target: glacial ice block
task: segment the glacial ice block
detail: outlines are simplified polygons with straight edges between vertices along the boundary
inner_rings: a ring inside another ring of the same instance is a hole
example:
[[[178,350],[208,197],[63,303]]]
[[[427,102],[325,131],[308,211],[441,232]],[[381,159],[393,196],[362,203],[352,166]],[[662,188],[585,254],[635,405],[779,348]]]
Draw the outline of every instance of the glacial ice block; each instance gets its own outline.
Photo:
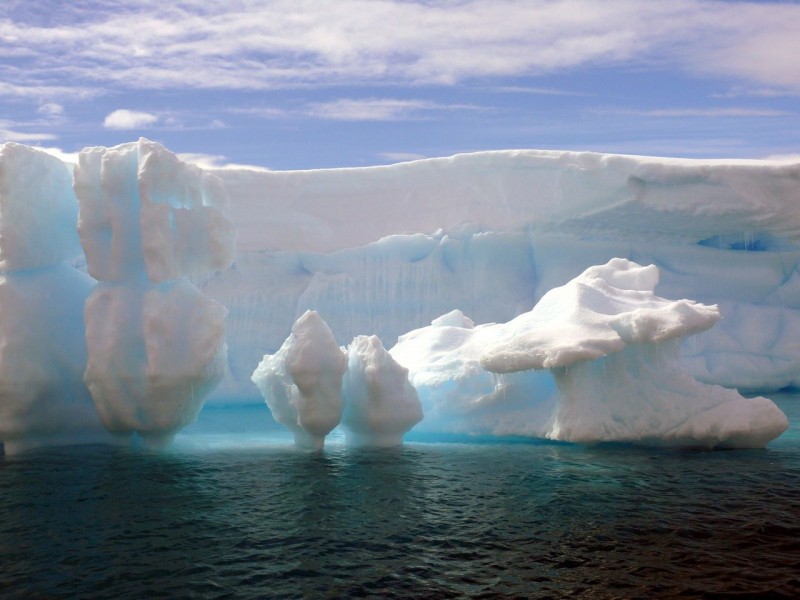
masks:
[[[296,446],[317,449],[324,445],[325,436],[339,424],[343,411],[342,388],[343,376],[347,368],[347,357],[338,345],[329,327],[317,312],[309,310],[296,321],[289,336],[275,355],[266,355],[252,374],[252,380],[259,388],[275,420],[288,428],[294,434]]]
[[[93,282],[88,276],[65,264],[57,266],[0,275],[0,438],[9,454],[32,446],[93,441],[112,441],[100,422],[83,379],[86,360],[83,313],[84,302],[91,291]]]
[[[232,263],[235,250],[235,229],[229,217],[227,193],[221,180],[196,166],[182,162],[162,145],[143,139],[111,148],[99,147],[83,149],[74,173],[74,188],[80,204],[78,231],[86,254],[89,273],[98,280],[120,282],[145,273],[151,282],[156,283],[225,269]]]
[[[234,256],[235,232],[228,216],[227,195],[219,179],[185,163],[158,144],[142,139],[112,148],[90,148],[81,152],[74,173],[74,188],[79,201],[78,227],[90,274],[101,281],[85,304],[86,337],[89,359],[84,377],[104,425],[114,433],[138,432],[147,444],[158,446],[168,442],[179,429],[194,421],[207,395],[225,373],[227,347],[224,340],[225,307],[201,293],[187,278],[230,266]]]
[[[388,447],[402,444],[403,435],[423,418],[422,407],[416,391],[408,380],[408,370],[395,361],[387,351],[377,336],[357,336],[348,347],[348,367],[343,384],[343,391],[346,402],[341,424],[347,429],[348,443],[360,446]]]
[[[616,258],[604,265],[591,267],[566,285],[551,290],[545,294],[531,311],[522,314],[506,324],[500,340],[485,350],[480,359],[481,365],[490,372],[506,373],[531,369],[549,369],[569,366],[582,361],[596,359],[620,350],[632,343],[657,343],[686,336],[712,327],[720,317],[718,308],[686,300],[668,301],[653,294],[660,273],[655,265],[641,266],[628,260]]]
[[[547,438],[586,443],[613,441],[704,447],[761,447],[789,427],[785,415],[767,398],[744,399],[737,391],[698,382],[681,367],[678,342],[684,337],[712,326],[719,317],[717,308],[684,300],[668,301],[653,294],[659,275],[655,266],[644,267],[623,259],[612,259],[608,264],[590,268],[567,284],[549,291],[532,310],[501,326],[502,332],[480,357],[481,367],[496,373],[510,373],[532,369],[550,369],[558,387],[558,401],[544,434]]]
[[[6,272],[33,269],[55,265],[79,255],[81,250],[75,226],[78,212],[77,200],[72,189],[72,175],[69,168],[60,160],[40,150],[19,144],[8,142],[0,146],[0,271]]]
[[[529,371],[500,376],[491,373],[480,366],[480,358],[485,348],[494,343],[502,333],[502,327],[492,323],[475,326],[472,320],[458,309],[432,320],[431,325],[403,334],[389,353],[399,363],[409,369],[409,379],[417,391],[423,408],[424,419],[414,430],[432,433],[451,433],[493,435],[522,435],[541,438],[553,404],[555,386],[549,373]]]
[[[112,433],[137,433],[150,445],[161,446],[169,442],[177,431],[195,420],[208,393],[224,375],[226,359],[224,332],[225,307],[204,295],[184,279],[158,285],[99,284],[92,292],[85,305],[86,337],[89,352],[85,379],[103,423]]]

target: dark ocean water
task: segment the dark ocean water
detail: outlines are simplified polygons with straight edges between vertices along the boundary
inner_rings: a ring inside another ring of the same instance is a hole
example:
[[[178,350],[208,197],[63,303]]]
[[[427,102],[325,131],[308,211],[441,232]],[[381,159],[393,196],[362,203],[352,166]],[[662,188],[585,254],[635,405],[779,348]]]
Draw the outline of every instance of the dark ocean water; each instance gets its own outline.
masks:
[[[475,598],[521,597],[528,598],[797,598],[800,588],[800,396],[778,399],[793,425],[788,433],[765,449],[711,452],[651,450],[622,446],[585,447],[543,442],[414,441],[396,450],[352,450],[335,440],[321,453],[295,452],[285,434],[270,428],[265,408],[204,412],[200,423],[181,435],[172,449],[161,454],[95,447],[44,450],[0,459],[0,598],[342,598],[346,597]]]

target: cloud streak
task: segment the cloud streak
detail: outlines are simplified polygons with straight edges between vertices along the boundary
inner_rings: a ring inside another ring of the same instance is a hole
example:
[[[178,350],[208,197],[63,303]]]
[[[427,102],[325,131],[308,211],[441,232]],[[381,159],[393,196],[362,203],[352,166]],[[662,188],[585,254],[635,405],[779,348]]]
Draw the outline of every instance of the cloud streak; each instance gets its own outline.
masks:
[[[475,78],[539,75],[581,67],[666,65],[704,77],[725,77],[755,86],[766,86],[800,93],[800,37],[795,34],[800,15],[799,5],[738,2],[683,0],[664,3],[623,0],[607,4],[586,0],[529,1],[507,0],[465,0],[433,3],[392,0],[344,0],[322,3],[317,0],[273,0],[256,3],[245,0],[211,3],[200,0],[183,0],[172,3],[153,0],[79,3],[81,8],[53,0],[35,3],[7,0],[0,9],[0,41],[3,71],[0,95],[51,97],[70,91],[85,97],[105,89],[217,89],[256,90],[359,83],[449,85]]]
[[[411,100],[375,98],[365,99],[340,99],[330,102],[309,104],[302,112],[307,116],[331,120],[356,121],[397,121],[424,118],[425,113],[432,111],[451,110],[480,110],[480,107],[457,104],[443,104],[422,100]]]
[[[726,107],[722,108],[677,108],[642,110],[608,109],[594,111],[600,114],[663,118],[753,118],[789,116],[795,113],[782,110],[739,107]]]

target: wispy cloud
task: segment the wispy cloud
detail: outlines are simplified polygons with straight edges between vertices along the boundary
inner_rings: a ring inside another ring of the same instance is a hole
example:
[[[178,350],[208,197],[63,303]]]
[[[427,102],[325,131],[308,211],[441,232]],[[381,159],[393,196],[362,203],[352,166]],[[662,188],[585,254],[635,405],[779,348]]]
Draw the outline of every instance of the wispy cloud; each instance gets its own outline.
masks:
[[[735,107],[722,107],[718,108],[683,108],[640,110],[610,108],[594,110],[594,112],[601,114],[644,117],[667,118],[741,118],[764,117],[780,117],[795,114],[789,111],[770,109]]]
[[[523,94],[550,96],[560,96],[583,97],[587,96],[586,92],[581,92],[550,88],[523,86],[498,86],[489,89],[489,91],[500,93]]]
[[[38,106],[37,112],[41,115],[48,118],[57,118],[61,117],[64,113],[64,107],[60,104],[53,102],[49,102]]]
[[[480,108],[471,105],[449,104],[441,104],[430,101],[376,98],[366,99],[340,99],[330,102],[309,104],[302,112],[308,116],[324,119],[352,121],[392,121],[422,118],[425,112],[445,110],[476,110]]]
[[[205,169],[220,169],[224,170],[229,169],[243,169],[263,171],[270,170],[264,167],[231,163],[226,156],[221,155],[198,153],[179,153],[178,157],[182,160],[188,163],[195,164]]]
[[[450,84],[472,78],[538,75],[582,66],[637,65],[659,64],[707,77],[728,77],[756,86],[800,91],[800,6],[793,3],[771,3],[767,11],[762,3],[709,0],[677,0],[667,3],[630,0],[602,3],[590,0],[461,0],[457,2],[431,2],[399,0],[340,0],[326,4],[313,0],[231,0],[222,4],[191,0],[174,3],[151,0],[51,4],[58,9],[58,20],[48,10],[26,8],[30,3],[7,0],[0,9],[0,38],[5,66],[0,73],[4,82],[0,94],[53,97],[66,91],[86,95],[111,87],[126,89],[262,89],[361,82]]]
[[[14,129],[15,124],[7,121],[0,120],[0,143],[10,141],[22,143],[32,143],[57,139],[56,135],[48,133],[18,131]]]
[[[124,109],[118,109],[107,115],[104,120],[103,125],[106,129],[129,130],[147,127],[156,123],[160,118],[156,115],[151,113]]]

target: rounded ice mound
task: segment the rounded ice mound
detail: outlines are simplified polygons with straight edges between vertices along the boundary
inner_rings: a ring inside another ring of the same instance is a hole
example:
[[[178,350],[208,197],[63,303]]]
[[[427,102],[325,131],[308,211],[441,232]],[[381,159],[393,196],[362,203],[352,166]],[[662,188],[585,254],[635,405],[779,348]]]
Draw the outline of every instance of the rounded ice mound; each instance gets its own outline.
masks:
[[[80,254],[81,250],[75,227],[78,213],[78,203],[72,188],[72,172],[62,161],[40,150],[19,144],[8,142],[0,145],[0,271],[26,270],[55,265]]]
[[[481,365],[490,372],[507,373],[531,369],[547,369],[570,366],[582,361],[593,360],[618,351],[633,343],[658,343],[696,333],[712,327],[720,318],[718,308],[687,300],[670,301],[656,296],[653,291],[658,282],[658,269],[654,265],[642,266],[626,259],[616,258],[604,265],[591,267],[565,285],[551,290],[544,295],[532,310],[517,317],[503,326],[504,332],[496,342],[485,349],[480,358]]]
[[[258,387],[272,413],[274,419],[292,431],[297,446],[306,448],[319,449],[324,445],[325,436],[339,424],[343,411],[342,388],[343,376],[347,368],[347,357],[338,345],[329,327],[317,312],[309,310],[296,321],[290,334],[276,354],[265,356],[250,378]]]
[[[557,404],[544,433],[546,438],[585,443],[615,441],[657,445],[713,447],[761,447],[785,431],[789,424],[784,414],[767,398],[746,399],[734,390],[698,382],[686,372],[680,362],[680,339],[713,326],[719,318],[718,308],[686,300],[670,301],[653,294],[659,277],[656,266],[644,267],[619,257],[602,266],[590,268],[564,286],[550,290],[532,310],[501,326],[501,334],[480,358],[481,365],[489,371],[506,374],[531,369],[550,369],[558,388]]]
[[[387,351],[377,336],[357,336],[348,347],[348,369],[344,379],[343,390],[346,401],[342,422],[347,431],[348,443],[359,446],[389,447],[402,444],[404,434],[423,419],[422,407],[416,391],[408,379],[408,370],[395,361]]]
[[[168,444],[179,429],[194,422],[208,393],[224,375],[227,350],[224,339],[224,321],[227,311],[221,304],[205,296],[185,279],[156,286],[141,286],[102,284],[92,292],[85,305],[86,338],[89,351],[85,379],[103,423],[109,431],[122,434],[137,432],[148,446],[158,447]]]
[[[143,139],[111,148],[99,147],[83,149],[74,172],[74,188],[79,200],[78,232],[86,254],[89,273],[98,280],[118,282],[145,274],[151,282],[157,283],[185,276],[189,277],[227,268],[234,259],[236,231],[229,216],[227,193],[221,180],[198,167],[184,162],[162,145]]]
[[[495,324],[476,325],[458,309],[433,320],[430,326],[414,330],[400,336],[398,342],[389,352],[393,359],[409,370],[409,380],[419,395],[425,418],[415,429],[430,433],[442,433],[543,436],[544,426],[551,411],[555,387],[549,374],[530,372],[498,376],[480,366],[480,357],[486,347],[494,343],[503,332],[502,326]]]

